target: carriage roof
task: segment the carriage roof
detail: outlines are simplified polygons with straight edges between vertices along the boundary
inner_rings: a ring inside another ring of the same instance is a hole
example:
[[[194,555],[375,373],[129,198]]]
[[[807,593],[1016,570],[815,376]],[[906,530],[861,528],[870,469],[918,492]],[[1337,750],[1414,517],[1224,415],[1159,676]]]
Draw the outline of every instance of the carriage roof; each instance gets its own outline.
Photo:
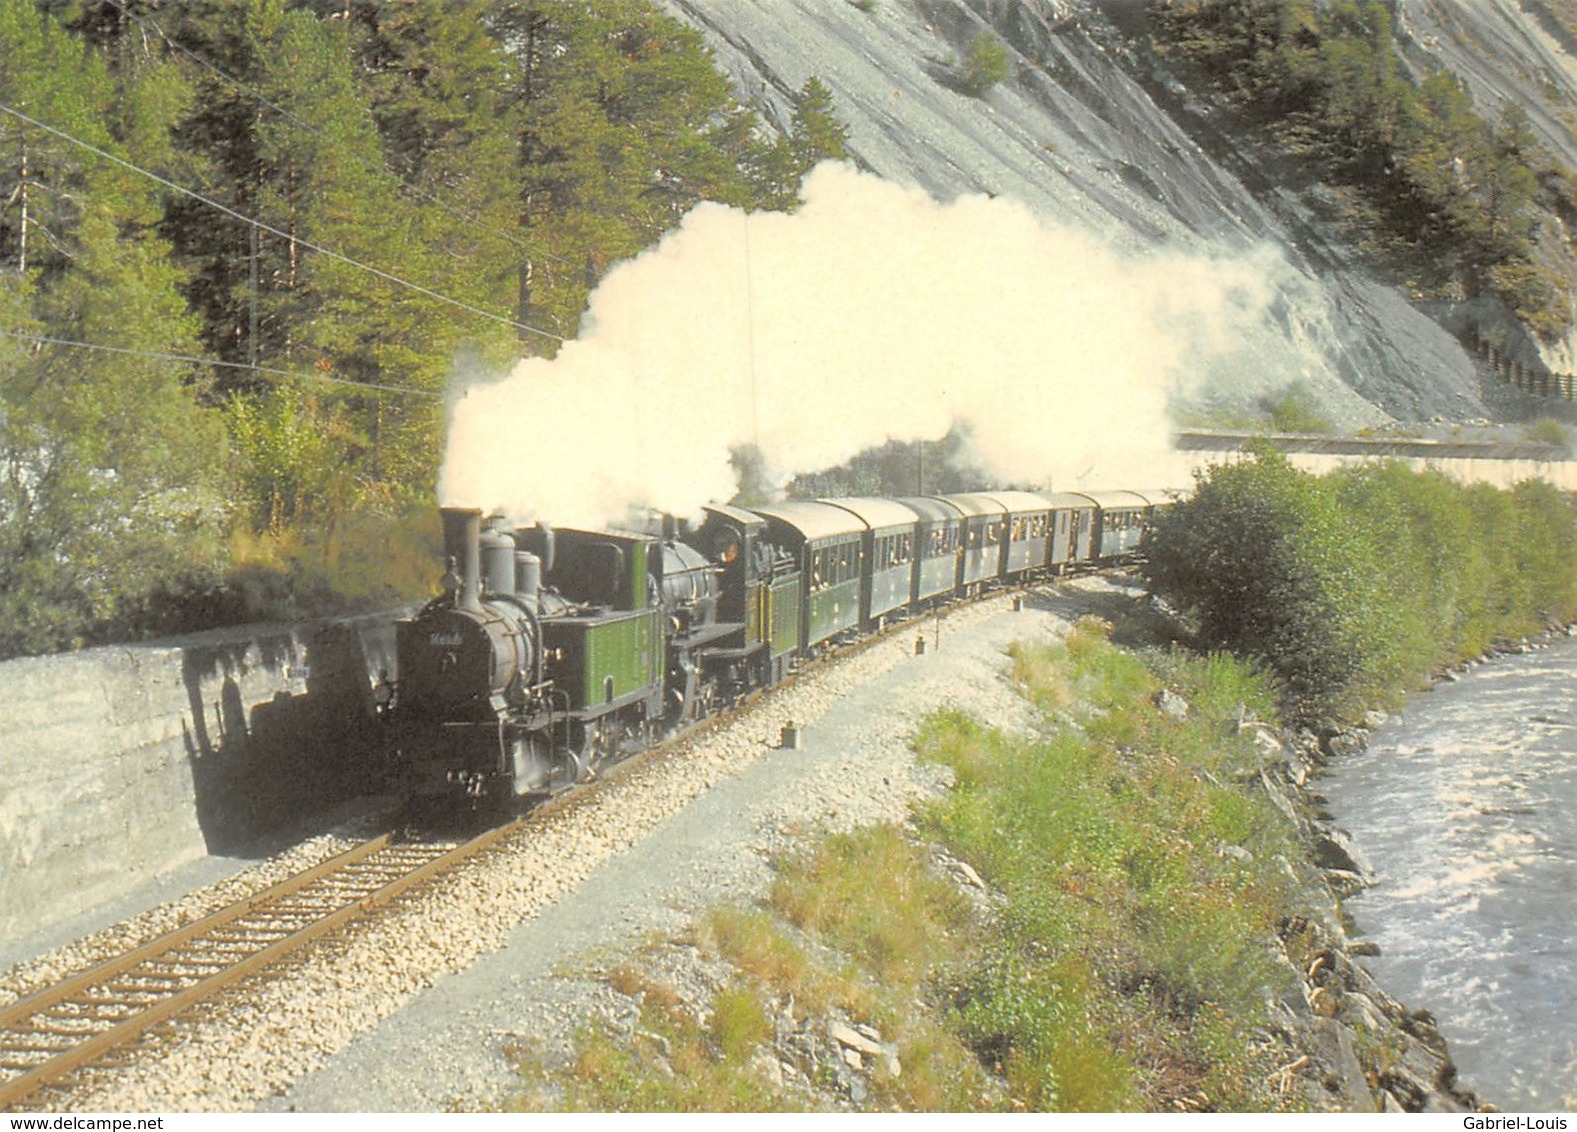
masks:
[[[806,501],[796,501],[751,508],[757,514],[780,524],[797,533],[807,542],[847,535],[862,534],[866,529],[865,523],[848,510],[826,503]]]
[[[873,497],[852,497],[835,499],[821,499],[820,502],[848,511],[858,517],[873,531],[898,526],[914,527],[920,518],[909,505],[889,499]]]

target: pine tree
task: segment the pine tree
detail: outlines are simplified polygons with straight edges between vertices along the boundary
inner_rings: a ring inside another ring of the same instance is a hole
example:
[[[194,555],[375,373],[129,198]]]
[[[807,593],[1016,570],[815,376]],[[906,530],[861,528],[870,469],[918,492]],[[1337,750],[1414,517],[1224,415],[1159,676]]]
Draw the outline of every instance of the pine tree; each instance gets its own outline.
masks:
[[[739,104],[699,35],[642,0],[600,0],[572,5],[528,1],[504,6],[492,25],[514,61],[520,121],[520,219],[527,238],[536,251],[522,279],[531,311],[557,334],[573,335],[588,292],[608,266],[647,247],[702,199],[748,205],[755,197],[741,169],[755,143],[753,112]]]
[[[764,149],[751,168],[760,206],[776,210],[793,211],[802,204],[798,188],[806,174],[822,160],[848,159],[848,129],[837,120],[831,92],[817,76],[810,76],[796,98],[794,113],[786,135]]]
[[[0,381],[0,654],[57,647],[187,576],[208,577],[217,566],[225,510],[217,483],[224,464],[223,435],[216,417],[197,403],[198,370],[160,355],[193,355],[199,349],[167,243],[157,232],[162,192],[155,182],[86,148],[128,160],[133,149],[155,156],[184,98],[182,85],[168,72],[154,66],[118,86],[99,57],[24,0],[0,0],[0,103],[32,118],[36,126],[11,113],[0,124],[0,152],[9,154],[0,199],[7,200],[0,257],[0,330],[38,338],[5,341]],[[61,343],[113,346],[114,352]]]
[[[403,5],[365,4],[352,7],[356,52],[389,167],[415,211],[414,237],[429,253],[432,286],[487,310],[513,311],[518,275],[530,249],[515,229],[518,124],[512,103],[511,63],[498,40],[487,30],[487,18],[495,5],[477,0],[415,0]],[[502,352],[493,350],[494,363],[504,364]]]

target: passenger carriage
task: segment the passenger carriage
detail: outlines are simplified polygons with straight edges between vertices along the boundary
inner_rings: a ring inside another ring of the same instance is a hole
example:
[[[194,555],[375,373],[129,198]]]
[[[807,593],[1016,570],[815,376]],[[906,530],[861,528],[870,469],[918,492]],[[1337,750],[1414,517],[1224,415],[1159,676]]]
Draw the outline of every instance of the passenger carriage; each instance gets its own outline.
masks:
[[[1002,576],[1017,579],[1032,571],[1043,569],[1047,562],[1050,521],[1050,503],[1045,497],[1031,492],[1014,491],[980,493],[982,498],[991,500],[1002,506],[1005,516],[1001,544],[1002,558],[1000,572]]]
[[[832,504],[806,501],[749,508],[768,522],[768,537],[791,552],[802,573],[802,606],[800,616],[800,642],[807,650],[859,625],[864,557],[864,542],[868,529],[864,521],[851,512]]]
[[[932,599],[953,594],[958,584],[959,556],[962,521],[961,511],[950,503],[933,497],[904,497],[898,501],[916,514],[915,556],[912,565],[912,600],[917,608]]]
[[[960,493],[935,497],[957,508],[961,516],[960,549],[956,587],[966,594],[977,591],[986,582],[994,580],[1001,575],[1002,563],[1001,543],[1006,525],[1006,507],[985,493]]]
[[[878,624],[889,614],[910,605],[913,587],[916,534],[919,517],[910,507],[889,499],[869,497],[853,497],[819,501],[849,512],[867,527],[862,542],[864,561],[859,607],[860,624],[867,626]]]
[[[1087,496],[1099,507],[1095,540],[1095,553],[1100,559],[1115,560],[1130,557],[1138,551],[1143,540],[1152,504],[1146,497],[1133,490],[1090,492]]]
[[[1047,498],[1051,508],[1051,526],[1047,564],[1054,572],[1062,573],[1094,560],[1096,552],[1095,534],[1098,505],[1087,495],[1063,492],[1049,494]]]

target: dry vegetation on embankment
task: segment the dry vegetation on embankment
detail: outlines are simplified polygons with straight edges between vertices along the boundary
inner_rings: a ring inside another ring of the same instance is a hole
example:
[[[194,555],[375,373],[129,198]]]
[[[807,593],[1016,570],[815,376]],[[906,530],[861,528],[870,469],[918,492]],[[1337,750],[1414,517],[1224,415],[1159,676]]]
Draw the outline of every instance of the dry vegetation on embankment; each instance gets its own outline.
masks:
[[[1347,957],[1327,879],[1312,863],[1315,835],[1298,798],[1313,753],[1276,738],[1271,684],[1236,660],[1117,649],[1102,623],[1085,621],[1062,643],[1014,648],[1011,678],[1038,713],[1034,735],[1013,735],[956,712],[937,713],[916,740],[918,757],[950,767],[955,785],[905,823],[835,834],[778,859],[770,897],[760,905],[713,908],[684,939],[660,941],[608,968],[607,983],[631,1002],[634,1024],[589,1023],[567,1065],[526,1060],[521,1106],[589,1110],[844,1109],[922,1111],[1101,1110],[1281,1110],[1461,1106],[1438,1035],[1385,996]]]

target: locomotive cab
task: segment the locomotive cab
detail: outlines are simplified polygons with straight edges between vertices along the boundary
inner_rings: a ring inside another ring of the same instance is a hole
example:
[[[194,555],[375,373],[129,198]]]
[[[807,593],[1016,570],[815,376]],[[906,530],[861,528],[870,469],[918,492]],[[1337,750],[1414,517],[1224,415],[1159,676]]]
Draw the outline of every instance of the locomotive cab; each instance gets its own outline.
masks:
[[[768,686],[783,679],[800,642],[800,575],[792,557],[782,546],[768,538],[767,522],[760,516],[736,507],[718,505],[705,508],[705,520],[694,534],[694,542],[719,571],[718,619],[737,626],[730,636],[717,640],[707,651],[704,662],[716,669],[722,694],[729,698],[751,688]]]

